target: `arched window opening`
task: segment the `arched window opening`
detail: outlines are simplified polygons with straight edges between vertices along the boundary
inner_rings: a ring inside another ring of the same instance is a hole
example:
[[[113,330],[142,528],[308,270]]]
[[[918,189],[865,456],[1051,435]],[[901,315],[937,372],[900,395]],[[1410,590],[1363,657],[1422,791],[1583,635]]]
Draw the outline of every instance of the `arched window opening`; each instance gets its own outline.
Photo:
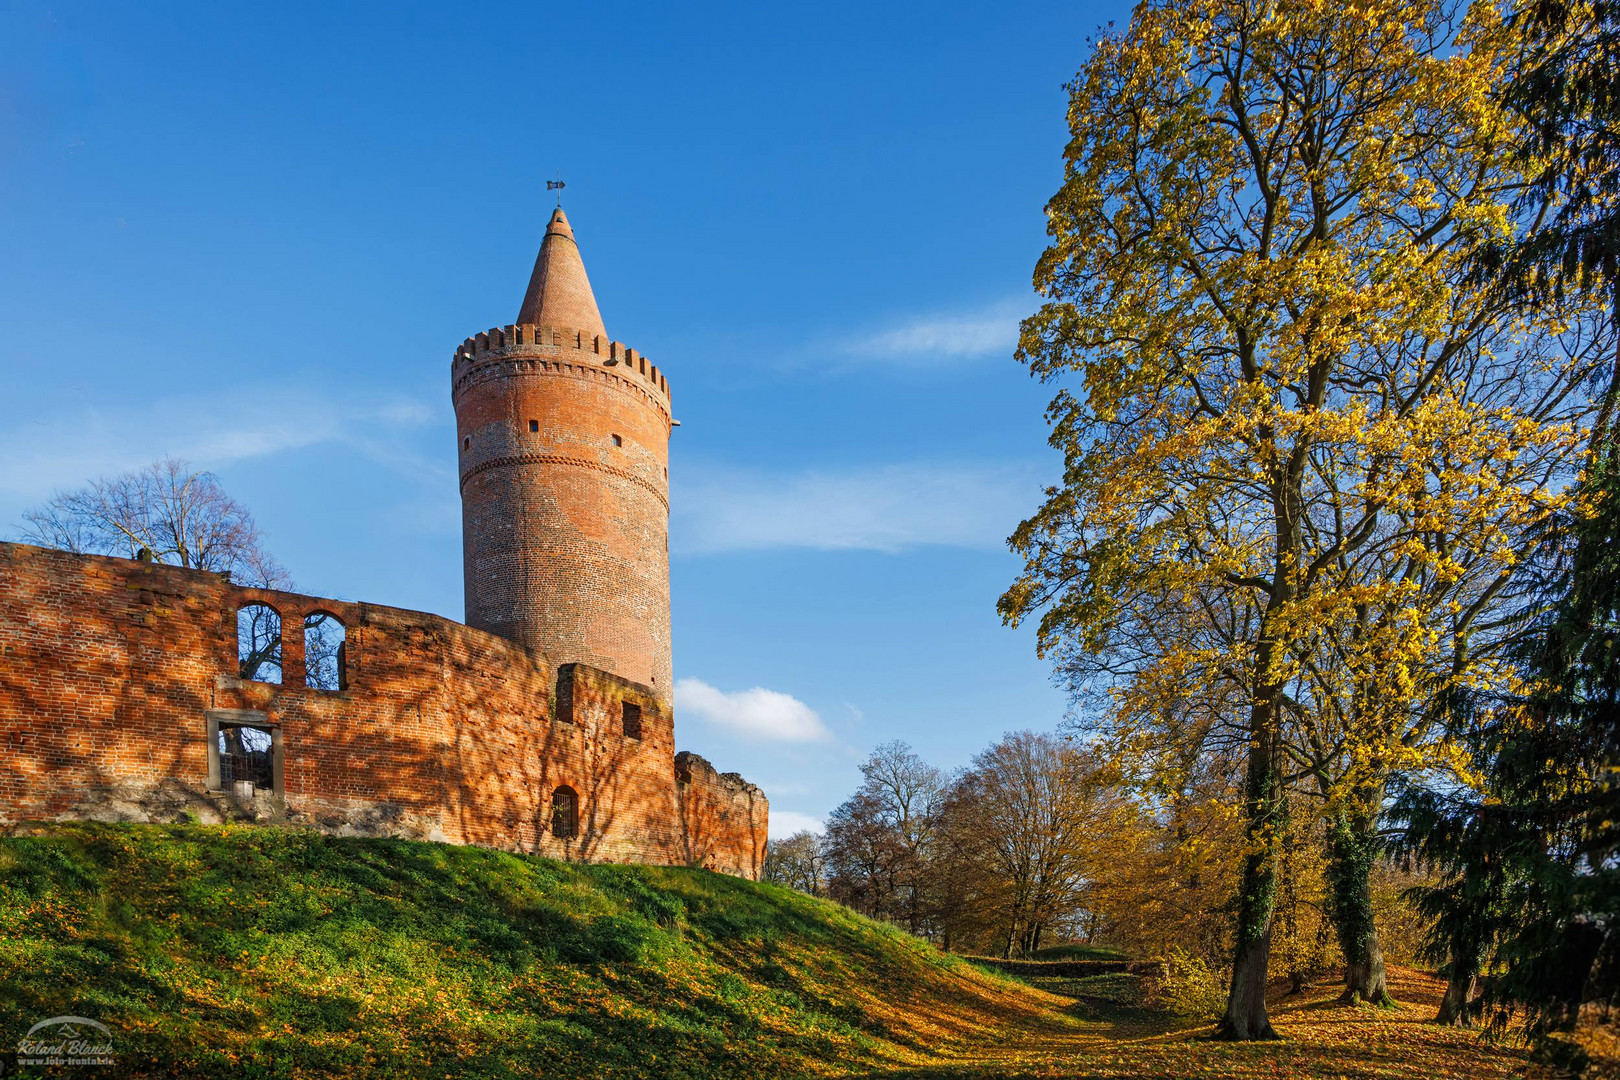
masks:
[[[217,746],[221,787],[228,791],[238,782],[250,782],[256,790],[270,791],[274,789],[273,736],[271,731],[253,726],[221,724],[219,728]]]
[[[240,677],[247,680],[278,684],[282,683],[282,634],[281,617],[275,609],[264,603],[249,603],[238,610],[238,656]]]
[[[305,673],[306,683],[310,688],[325,691],[341,691],[348,687],[345,624],[336,616],[326,612],[313,612],[304,618]]]
[[[558,838],[567,839],[577,836],[579,816],[578,799],[577,793],[570,787],[562,786],[554,791],[552,797],[552,816],[551,827],[553,835]]]

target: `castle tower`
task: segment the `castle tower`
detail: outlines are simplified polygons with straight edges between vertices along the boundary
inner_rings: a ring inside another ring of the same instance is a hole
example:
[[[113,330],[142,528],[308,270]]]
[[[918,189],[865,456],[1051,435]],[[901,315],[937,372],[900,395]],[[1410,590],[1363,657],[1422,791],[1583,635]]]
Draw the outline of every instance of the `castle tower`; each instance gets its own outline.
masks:
[[[583,662],[670,695],[672,671],[668,557],[668,441],[672,425],[668,387],[663,374],[636,351],[608,338],[569,223],[559,207],[549,221],[516,324],[479,333],[456,350],[452,364],[452,394],[456,417],[463,516],[466,622],[541,652],[553,663]]]

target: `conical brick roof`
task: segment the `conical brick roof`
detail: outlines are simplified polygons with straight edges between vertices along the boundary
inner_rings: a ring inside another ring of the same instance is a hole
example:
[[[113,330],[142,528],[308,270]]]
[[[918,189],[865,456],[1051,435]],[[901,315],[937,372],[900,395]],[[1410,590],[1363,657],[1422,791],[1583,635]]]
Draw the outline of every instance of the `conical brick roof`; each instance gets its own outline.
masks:
[[[608,337],[569,223],[561,208],[557,208],[550,219],[517,320],[518,325],[528,324],[570,328]]]

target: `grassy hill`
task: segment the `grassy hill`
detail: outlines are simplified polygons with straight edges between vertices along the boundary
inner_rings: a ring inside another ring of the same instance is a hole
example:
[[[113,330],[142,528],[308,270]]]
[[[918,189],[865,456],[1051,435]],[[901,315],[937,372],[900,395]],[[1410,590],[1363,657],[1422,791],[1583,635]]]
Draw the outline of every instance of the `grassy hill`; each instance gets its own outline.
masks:
[[[120,1076],[577,1077],[738,1077],[880,1075],[893,1077],[1504,1076],[1523,1063],[1511,1053],[1481,1047],[1472,1035],[1426,1026],[1437,985],[1410,972],[1399,975],[1397,993],[1420,1003],[1395,1011],[1335,1008],[1331,984],[1277,1004],[1275,1016],[1287,1043],[1239,1046],[1208,1042],[1188,1023],[1146,1007],[1126,974],[1067,980],[1005,977],[826,903],[780,888],[687,869],[575,865],[478,849],[398,841],[343,839],[278,827],[56,825],[0,841],[0,1053],[38,1021],[63,1014],[96,1018],[113,1030]]]
[[[585,1076],[608,1068],[621,1076],[768,1076],[922,1062],[956,1042],[999,1033],[1042,1037],[1075,1025],[1041,995],[840,908],[784,889],[697,870],[632,866],[582,866],[467,847],[384,840],[344,839],[280,827],[116,826],[82,824],[0,841],[0,1049],[7,1050],[34,1022],[60,1014],[97,1018],[113,1029],[125,1070],[150,1075],[238,1074],[289,1076],[331,1073],[386,1076]]]

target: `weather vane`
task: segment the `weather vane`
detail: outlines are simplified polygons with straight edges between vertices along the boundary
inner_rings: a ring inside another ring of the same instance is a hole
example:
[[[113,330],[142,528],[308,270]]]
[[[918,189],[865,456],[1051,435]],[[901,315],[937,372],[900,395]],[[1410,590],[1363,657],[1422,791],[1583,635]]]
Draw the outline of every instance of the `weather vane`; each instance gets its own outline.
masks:
[[[557,205],[560,209],[561,203],[561,192],[566,186],[564,181],[560,178],[546,181],[546,189],[548,192],[554,190],[558,192],[557,199]]]

